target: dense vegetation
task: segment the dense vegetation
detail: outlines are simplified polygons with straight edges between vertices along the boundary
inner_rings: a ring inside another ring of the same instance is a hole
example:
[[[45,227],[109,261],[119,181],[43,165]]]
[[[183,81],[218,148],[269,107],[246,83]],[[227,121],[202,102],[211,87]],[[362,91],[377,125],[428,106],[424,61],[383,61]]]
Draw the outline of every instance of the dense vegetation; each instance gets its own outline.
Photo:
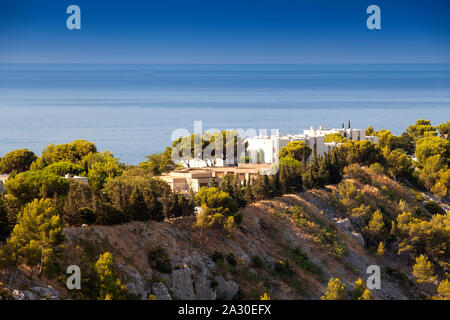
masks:
[[[232,174],[226,175],[220,184],[201,188],[197,195],[172,192],[168,184],[155,177],[177,166],[171,159],[172,149],[188,143],[182,150],[190,150],[190,156],[195,156],[191,143],[197,138],[194,134],[188,139],[179,139],[162,153],[152,155],[137,167],[124,165],[108,151],[99,152],[93,143],[79,139],[67,144],[47,146],[39,158],[27,149],[12,151],[0,159],[0,173],[11,174],[5,185],[6,193],[0,195],[0,240],[5,242],[0,250],[0,268],[9,268],[22,264],[29,266],[32,273],[36,266],[39,277],[44,273],[50,276],[58,269],[58,257],[63,249],[62,229],[66,226],[80,226],[84,224],[119,224],[131,221],[159,221],[194,215],[194,207],[200,207],[194,226],[201,228],[225,228],[229,237],[242,221],[241,208],[253,202],[310,189],[323,189],[330,185],[336,185],[328,200],[358,224],[368,249],[382,257],[389,252],[407,256],[414,268],[414,274],[420,283],[439,283],[436,297],[448,297],[448,280],[446,275],[450,266],[450,216],[433,200],[423,206],[420,191],[429,191],[444,202],[448,200],[450,189],[450,151],[449,122],[433,127],[428,120],[419,120],[398,137],[387,130],[376,131],[369,126],[366,133],[379,136],[379,145],[366,141],[348,141],[334,135],[326,137],[327,141],[336,141],[338,146],[322,157],[315,155],[305,143],[296,141],[281,149],[279,163],[273,166],[273,174],[257,176],[250,180],[241,181]],[[332,256],[339,258],[346,253],[333,230],[312,217],[301,207],[296,207],[287,212],[298,225],[322,242]],[[125,297],[126,291],[112,270],[112,256],[106,252],[91,270],[96,280],[98,297],[104,299]],[[323,299],[336,299],[352,297],[356,299],[372,299],[371,293],[359,283],[355,285],[357,292],[347,292],[338,279],[331,279]],[[225,160],[228,148],[237,148],[240,138],[233,132],[225,131],[209,135],[200,152],[209,152],[213,146],[220,146]],[[373,183],[373,176],[384,174],[403,185],[417,200],[416,207],[398,200],[395,191]],[[89,177],[89,185],[62,177],[68,173]],[[375,195],[362,189],[364,185],[372,185],[379,192]],[[279,265],[280,273],[285,266]],[[343,177],[350,178],[341,183]]]

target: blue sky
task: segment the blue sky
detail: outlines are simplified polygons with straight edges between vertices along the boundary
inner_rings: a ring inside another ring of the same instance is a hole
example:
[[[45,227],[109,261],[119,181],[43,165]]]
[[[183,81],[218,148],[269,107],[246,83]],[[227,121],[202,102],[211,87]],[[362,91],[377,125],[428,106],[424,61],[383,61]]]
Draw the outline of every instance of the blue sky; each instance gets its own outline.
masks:
[[[450,63],[450,2],[438,0],[429,1],[399,0],[340,0],[203,0],[115,1],[83,0],[59,1],[41,0],[0,0],[0,62],[75,63],[400,63]],[[66,7],[72,4],[80,5],[82,13],[82,30],[71,31],[66,28]],[[381,7],[382,30],[367,30],[365,9],[373,3]]]

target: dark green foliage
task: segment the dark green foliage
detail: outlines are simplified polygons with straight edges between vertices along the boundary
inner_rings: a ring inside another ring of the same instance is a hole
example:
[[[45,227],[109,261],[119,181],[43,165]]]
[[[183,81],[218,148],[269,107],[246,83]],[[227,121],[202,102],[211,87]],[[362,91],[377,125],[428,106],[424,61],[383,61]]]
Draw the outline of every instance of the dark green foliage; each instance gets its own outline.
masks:
[[[430,200],[425,203],[425,208],[432,214],[444,214],[446,213],[444,209],[436,202],[432,200]]]
[[[235,266],[237,265],[237,261],[233,253],[231,252],[229,252],[226,256],[226,260],[230,265]]]
[[[0,241],[4,241],[9,235],[12,230],[12,226],[9,223],[8,218],[8,214],[6,206],[4,202],[4,198],[1,194],[0,197]]]
[[[301,163],[295,159],[289,158],[280,158],[279,166],[277,174],[279,174],[280,186],[280,190],[278,192],[282,194],[289,193],[293,193],[302,191],[302,184]]]
[[[195,203],[191,198],[187,198],[185,195],[177,193],[169,193],[164,196],[162,201],[163,207],[163,214],[165,218],[171,219],[184,216],[193,216],[194,214]]]
[[[135,220],[144,221],[151,220],[155,220],[159,221],[163,219],[163,206],[157,199],[161,196],[165,197],[171,188],[164,182],[147,176],[130,176],[126,175],[113,178],[106,183],[104,190],[108,198],[116,210],[122,213],[128,221]]]
[[[292,268],[291,268],[288,260],[283,260],[285,261],[278,261],[274,264],[274,268],[276,272],[282,275],[289,276],[289,277],[293,275],[293,271]]]
[[[263,174],[265,175],[259,175],[252,180],[252,194],[254,199],[257,200],[269,199],[273,196],[273,192],[272,187],[270,183],[268,175]]]
[[[323,273],[322,269],[318,266],[309,260],[308,255],[299,248],[295,248],[285,247],[284,250],[288,257],[291,259],[299,266],[304,270],[317,275],[321,277]]]
[[[148,252],[148,262],[151,267],[162,273],[172,273],[172,268],[169,257],[168,256],[166,250],[160,247],[159,247]]]
[[[240,207],[244,207],[247,203],[246,199],[245,198],[245,187],[243,187],[240,180],[238,175],[235,175],[231,173],[227,173],[223,178],[220,185],[220,189],[225,192],[229,194],[232,198],[238,205]]]
[[[212,260],[216,263],[220,261],[223,261],[224,259],[223,254],[220,252],[216,250],[215,250],[212,256]]]
[[[265,265],[264,261],[258,256],[253,256],[252,258],[251,265],[252,267],[257,268],[263,268]]]

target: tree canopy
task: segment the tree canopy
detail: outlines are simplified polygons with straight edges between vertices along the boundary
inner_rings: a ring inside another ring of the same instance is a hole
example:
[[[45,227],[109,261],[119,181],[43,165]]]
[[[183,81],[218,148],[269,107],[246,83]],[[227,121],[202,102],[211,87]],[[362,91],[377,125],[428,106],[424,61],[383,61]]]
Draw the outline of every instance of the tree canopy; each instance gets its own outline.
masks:
[[[37,158],[35,154],[31,151],[27,149],[18,149],[20,150],[15,150],[7,153],[4,157],[0,159],[0,173],[10,173],[14,171],[19,172],[17,173],[23,172],[29,170],[31,165]]]

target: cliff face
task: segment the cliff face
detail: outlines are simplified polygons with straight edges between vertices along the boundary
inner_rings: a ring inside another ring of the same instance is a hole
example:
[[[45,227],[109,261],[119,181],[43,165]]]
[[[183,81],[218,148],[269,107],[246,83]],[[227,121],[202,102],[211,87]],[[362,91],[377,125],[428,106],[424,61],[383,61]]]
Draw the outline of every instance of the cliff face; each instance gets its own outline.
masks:
[[[369,265],[379,265],[382,271],[381,289],[371,291],[376,299],[406,299],[417,298],[409,261],[390,250],[382,257],[369,253],[364,247],[364,239],[359,232],[358,221],[349,219],[346,214],[330,204],[330,190],[314,190],[295,195],[289,195],[252,204],[243,209],[243,225],[230,233],[222,229],[200,229],[193,227],[194,218],[181,218],[174,221],[156,222],[136,222],[115,226],[88,226],[84,228],[66,228],[64,232],[66,239],[64,254],[60,266],[79,265],[83,276],[85,266],[95,261],[101,253],[108,251],[113,254],[119,277],[135,298],[146,299],[152,294],[158,299],[230,299],[235,298],[258,299],[265,291],[274,299],[319,299],[325,291],[329,277],[338,277],[350,290],[358,278],[365,280],[370,276],[366,272]],[[27,284],[27,290],[23,290],[23,286],[16,285],[14,297],[26,299],[47,296],[54,298],[91,298],[86,295],[67,290],[63,287],[65,276],[58,280],[34,280]],[[56,292],[46,286],[48,282]],[[296,208],[297,214],[291,209]]]

